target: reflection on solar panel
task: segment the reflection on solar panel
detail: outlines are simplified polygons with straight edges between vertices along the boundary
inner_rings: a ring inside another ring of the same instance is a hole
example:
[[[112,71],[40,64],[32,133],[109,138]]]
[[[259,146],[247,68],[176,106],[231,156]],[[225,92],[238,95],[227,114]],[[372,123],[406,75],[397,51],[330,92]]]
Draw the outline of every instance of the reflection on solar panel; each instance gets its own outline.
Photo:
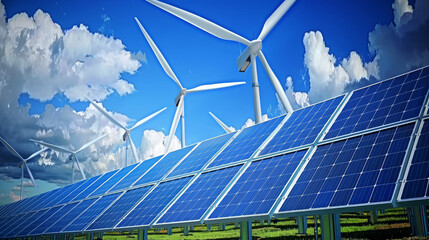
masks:
[[[82,192],[89,186],[94,182],[102,176],[100,175],[81,181],[84,182],[70,194],[64,198],[60,201],[57,203],[60,204],[67,203],[71,201],[78,195]]]
[[[232,179],[243,165],[232,167],[201,174],[179,198],[163,216],[157,223],[182,222],[184,221],[199,220]]]
[[[252,162],[250,165],[218,205],[218,206],[208,218],[212,219],[236,216],[243,216],[255,214],[267,214],[271,208],[305,154],[306,150],[278,156],[263,160]]]
[[[127,174],[136,167],[137,164],[136,164],[120,169],[118,172],[105,182],[98,188],[87,197],[89,197],[98,195],[103,194],[119,181]]]
[[[344,96],[341,96],[336,98],[317,104],[295,111],[289,118],[279,131],[262,151],[260,155],[276,152],[287,149],[313,143],[320,132],[342,100]]]
[[[419,77],[422,70],[418,70],[407,74],[355,91],[336,120],[325,138],[326,139],[375,127],[395,122],[412,118],[418,116],[429,87],[429,76],[423,77]]]
[[[331,143],[318,147],[281,207],[279,212],[322,208],[383,202],[391,201],[395,187],[413,129],[414,124],[407,125]]]
[[[124,189],[129,187],[130,186],[139,178],[152,166],[163,156],[159,156],[154,158],[146,160],[142,162],[132,171],[125,177],[120,181],[111,189],[107,192],[112,192],[120,189]]]
[[[128,211],[147,193],[152,186],[147,186],[141,188],[130,190],[123,195],[111,206],[90,225],[86,230],[102,229],[106,229],[113,228]]]
[[[191,179],[191,177],[187,177],[176,180],[161,183],[134,208],[116,227],[139,226],[149,225],[154,219],[166,206],[179,192]]]
[[[274,130],[280,123],[284,118],[284,116],[282,116],[251,127],[246,128],[217,156],[209,166],[209,168],[242,160],[245,160],[249,158]]]
[[[102,175],[83,191],[74,198],[73,201],[81,200],[85,198],[90,194],[102,184],[106,181],[119,170],[113,170],[115,171],[108,172]]]
[[[407,171],[405,185],[403,186],[403,190],[401,199],[408,199],[429,198],[429,182],[428,184],[429,174],[429,121],[425,121],[419,137],[415,151],[410,165]]]
[[[64,231],[66,232],[73,231],[81,231],[90,223],[117,198],[120,194],[121,193],[115,193],[117,194],[113,194],[101,197],[90,207],[85,211],[69,225],[68,225]]]
[[[225,135],[203,142],[179,164],[178,167],[173,170],[167,177],[171,177],[191,172],[199,170],[219,151],[221,147],[225,145],[228,140],[235,134],[233,133]]]
[[[173,167],[191,150],[196,146],[194,145],[175,151],[169,153],[163,158],[150,170],[141,178],[133,185],[136,186],[140,185],[161,179],[169,170]]]

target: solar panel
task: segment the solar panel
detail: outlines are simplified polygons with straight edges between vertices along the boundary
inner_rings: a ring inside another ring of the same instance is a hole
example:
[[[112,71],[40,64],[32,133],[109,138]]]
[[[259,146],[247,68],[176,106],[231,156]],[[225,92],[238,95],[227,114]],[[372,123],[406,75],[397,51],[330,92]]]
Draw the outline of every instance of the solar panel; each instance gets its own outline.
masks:
[[[245,129],[214,159],[208,167],[209,168],[242,160],[245,160],[252,156],[252,155],[281,122],[284,118],[284,116],[281,116]]]
[[[32,200],[22,209],[21,213],[25,213],[29,211],[40,203],[45,197],[48,193],[49,192],[45,192],[38,195],[36,195],[30,198],[28,198]]]
[[[232,133],[217,137],[203,142],[178,165],[168,176],[169,177],[177,176],[183,174],[192,172],[200,170],[227,142],[236,133]]]
[[[194,144],[193,146],[189,146],[169,153],[163,158],[151,169],[137,181],[134,185],[135,186],[141,185],[147,183],[154,181],[160,180],[164,175],[168,173],[169,170],[173,167],[190,151],[196,146]]]
[[[331,138],[396,122],[419,116],[419,114],[429,87],[429,76],[419,77],[422,69],[376,84],[355,91],[334,123],[327,134],[325,139]],[[423,69],[426,73],[427,68]]]
[[[89,186],[102,176],[100,175],[98,175],[82,181],[83,183],[70,194],[57,203],[59,204],[58,205],[65,203],[67,203],[71,201],[78,195],[82,192]]]
[[[284,188],[300,162],[308,150],[302,150],[302,151],[291,153],[253,162],[250,165],[210,215],[208,219],[216,219],[230,217],[247,216],[257,214],[268,214],[270,210]]]
[[[161,183],[134,208],[117,226],[117,228],[120,228],[132,226],[142,226],[149,225],[154,219],[167,205],[179,192],[191,179],[193,177],[188,177],[184,178],[179,179]]]
[[[204,173],[200,175],[169,209],[156,223],[168,223],[200,220],[205,212],[206,212],[213,203],[240,169],[243,166],[241,165],[223,169]]]
[[[57,193],[60,189],[61,188],[58,188],[46,193],[44,196],[43,200],[42,198],[38,205],[36,206],[35,206],[31,209],[28,211],[33,211],[43,209],[46,204],[47,204],[55,198]]]
[[[132,165],[131,165],[121,169],[109,179],[106,181],[98,188],[87,197],[89,197],[98,195],[103,194],[106,192],[114,185],[119,181],[132,170],[139,164],[134,164]]]
[[[419,135],[416,147],[414,151],[413,156],[409,165],[406,172],[405,182],[403,184],[402,189],[402,195],[400,195],[400,199],[405,200],[413,200],[428,198],[429,196],[429,157],[429,120],[423,121],[423,126]]]
[[[60,218],[64,215],[63,214],[69,212],[67,211],[71,209],[68,209],[67,205],[63,206],[65,207],[60,206],[54,207],[53,208],[49,210],[52,214],[46,214],[46,217],[43,218],[41,222],[39,226],[38,226],[32,231],[27,235],[38,235],[42,233],[49,227],[54,223]],[[66,211],[64,213],[63,208],[65,208]]]
[[[46,218],[55,213],[58,209],[56,208],[52,208],[50,209],[45,209],[40,211],[36,214],[32,216],[33,221],[28,225],[25,228],[25,225],[23,225],[24,227],[16,236],[29,236],[29,233],[42,223]]]
[[[13,208],[8,211],[8,215],[10,216],[14,216],[20,214],[32,200],[31,198],[25,198],[25,199],[18,201],[17,202],[17,203]]]
[[[115,193],[117,194],[113,194],[100,197],[95,203],[88,208],[78,217],[70,224],[65,228],[64,232],[70,232],[83,231],[88,224],[89,224],[104,210],[121,194],[119,193]]]
[[[300,146],[313,143],[329,119],[345,96],[340,96],[296,111],[290,116],[282,127],[264,148],[260,155],[262,155]]]
[[[136,180],[146,173],[148,169],[154,165],[162,156],[157,157],[146,160],[142,162],[125,177],[121,180],[113,187],[107,192],[112,192],[118,190],[127,188],[133,184]]]
[[[80,185],[84,183],[81,181],[70,185],[64,186],[66,187],[60,188],[62,189],[55,194],[58,196],[48,203],[44,205],[44,208],[49,207],[51,207],[55,205],[58,205],[58,203],[71,193],[80,186]]]
[[[10,226],[2,231],[1,234],[2,237],[11,237],[15,236],[18,232],[20,229],[21,231],[23,226],[24,227],[31,223],[34,219],[34,218],[37,214],[37,212],[30,212],[32,213],[27,213],[20,216],[24,216],[18,220],[20,220],[20,222],[12,224],[12,221],[8,222],[8,223]]]
[[[413,129],[414,123],[406,125],[331,143],[318,147],[284,201],[279,212],[292,212],[301,210],[334,208],[333,207],[380,203],[391,201]]]
[[[72,201],[82,200],[83,199],[87,198],[89,194],[90,194],[102,184],[115,174],[118,170],[113,170],[115,171],[108,172],[102,175],[90,185],[83,191],[75,197]]]
[[[91,199],[86,200],[79,202],[74,202],[78,204],[73,208],[73,209],[63,216],[60,220],[55,223],[49,228],[46,231],[46,233],[57,233],[61,231],[62,230],[81,214],[97,200],[97,198],[93,198]],[[72,203],[68,205],[75,204],[73,203]]]
[[[3,219],[0,229],[0,236],[4,237],[5,236],[15,228],[23,221],[26,219],[26,214],[23,214],[12,217]]]
[[[104,229],[109,229],[113,228],[130,209],[150,190],[152,186],[147,186],[145,187],[129,190],[125,193],[112,205],[101,215],[87,228],[87,230]]]

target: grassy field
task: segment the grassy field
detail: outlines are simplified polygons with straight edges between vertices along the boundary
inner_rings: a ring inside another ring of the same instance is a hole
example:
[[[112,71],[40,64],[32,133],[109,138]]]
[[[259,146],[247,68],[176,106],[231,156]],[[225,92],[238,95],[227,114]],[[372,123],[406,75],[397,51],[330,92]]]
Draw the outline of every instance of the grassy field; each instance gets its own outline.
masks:
[[[382,214],[378,214],[378,220],[376,224],[370,224],[370,218],[369,213],[365,213],[341,214],[341,230],[343,239],[369,239],[373,240],[386,239],[428,239],[411,237],[411,229],[408,220],[405,208],[388,209]],[[274,219],[269,226],[266,222],[262,227],[260,222],[253,222],[252,229],[253,239],[275,240],[282,239],[315,239],[314,230],[314,217],[308,217],[308,227],[306,236],[302,236],[298,235],[297,225],[294,218]],[[239,238],[239,229],[235,228],[235,224],[227,224],[225,230],[222,230],[221,223],[217,225],[212,225],[210,231],[207,230],[207,226],[203,225],[194,226],[194,230],[190,232],[188,236],[183,236],[183,228],[172,228],[173,235],[167,235],[166,229],[152,229],[148,231],[148,239],[197,239],[230,240]],[[136,232],[132,233],[124,232],[125,233],[114,232],[109,233],[104,233],[103,239],[112,240],[118,240],[137,239]],[[318,236],[321,240],[320,222],[318,220]],[[75,239],[85,239],[85,235],[75,237]]]

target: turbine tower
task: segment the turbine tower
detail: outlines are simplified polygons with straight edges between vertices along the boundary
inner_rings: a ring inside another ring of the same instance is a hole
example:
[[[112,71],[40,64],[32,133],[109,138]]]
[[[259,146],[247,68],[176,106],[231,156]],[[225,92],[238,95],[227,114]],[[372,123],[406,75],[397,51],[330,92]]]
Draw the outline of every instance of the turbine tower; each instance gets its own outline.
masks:
[[[43,148],[40,150],[34,153],[27,158],[25,159],[15,150],[14,150],[12,146],[7,143],[1,136],[0,140],[3,144],[10,152],[21,160],[20,165],[19,163],[19,168],[21,168],[21,183],[20,196],[20,200],[22,200],[23,192],[23,186],[24,170],[23,165],[24,165],[36,190],[37,193],[40,194],[34,178],[27,164],[27,161],[37,156],[43,152],[47,150],[47,148]]]
[[[82,147],[75,151],[56,145],[37,140],[30,139],[30,141],[32,141],[40,145],[51,149],[57,152],[63,153],[70,154],[68,158],[72,163],[72,183],[74,183],[74,168],[75,162],[78,167],[79,170],[83,179],[87,179],[84,172],[77,157],[76,158],[76,154],[82,151],[90,146],[96,142],[108,135],[106,134],[103,135],[83,145]]]
[[[108,119],[114,124],[123,129],[124,129],[125,133],[124,133],[122,138],[126,143],[125,162],[125,166],[128,166],[127,158],[128,146],[130,143],[135,162],[139,162],[139,160],[136,148],[131,138],[130,132],[144,123],[148,121],[166,109],[166,107],[152,114],[136,123],[133,127],[129,128],[127,128],[118,121],[110,114],[104,109],[96,103],[90,99],[88,97],[87,100],[97,109]]]
[[[295,1],[296,0],[285,0],[266,21],[261,32],[257,39],[251,41],[216,24],[194,14],[156,0],[146,0],[150,3],[164,10],[201,29],[219,38],[239,42],[246,45],[247,47],[237,60],[238,67],[240,72],[245,72],[250,63],[251,64],[253,95],[255,120],[256,124],[262,122],[259,91],[259,85],[257,75],[256,60],[256,56],[258,56],[270,79],[282,104],[288,112],[292,112],[293,109],[279,81],[272,70],[261,50],[262,48],[262,42],[264,39]]]
[[[218,124],[223,128],[226,133],[228,133],[228,134],[233,132],[229,127],[214,115],[213,113],[209,112],[209,113]]]
[[[187,89],[183,87],[158,48],[141,24],[137,18],[135,19],[145,37],[155,54],[162,67],[169,77],[173,79],[180,89],[179,93],[175,99],[175,104],[177,108],[174,116],[169,135],[167,139],[166,148],[166,152],[168,152],[170,147],[172,138],[175,133],[179,120],[181,120],[181,147],[183,148],[185,145],[185,128],[184,105],[184,98],[186,94],[196,92],[216,89],[220,88],[224,88],[238,85],[245,84],[245,82],[237,82],[223,83],[203,85],[191,89]]]

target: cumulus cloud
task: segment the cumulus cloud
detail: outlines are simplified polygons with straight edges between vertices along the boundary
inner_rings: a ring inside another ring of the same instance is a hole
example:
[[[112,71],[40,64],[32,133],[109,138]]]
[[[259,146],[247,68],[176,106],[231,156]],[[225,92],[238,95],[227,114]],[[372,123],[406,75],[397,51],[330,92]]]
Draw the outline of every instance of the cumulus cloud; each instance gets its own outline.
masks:
[[[243,126],[242,125],[242,129],[253,126],[254,124],[255,126],[255,122],[251,119],[247,119]],[[263,114],[265,115],[262,115],[262,122],[268,121],[269,119],[267,114]]]
[[[141,160],[145,160],[151,158],[164,154],[166,149],[165,143],[166,143],[168,135],[167,136],[161,131],[149,130],[145,130],[142,137],[140,149],[140,156]],[[174,135],[170,147],[171,151],[173,151],[181,148],[181,144],[178,138]]]
[[[20,199],[20,195],[19,194],[15,194],[12,190],[9,194],[9,196],[12,200],[13,202],[21,200]]]
[[[287,76],[285,84],[286,88],[286,95],[288,98],[294,110],[295,109],[296,109],[304,107],[311,105],[310,104],[307,92],[296,92],[294,91],[293,80],[291,76]],[[278,109],[279,109],[281,114],[285,114],[287,113],[285,109],[277,95],[275,96],[277,97]]]

